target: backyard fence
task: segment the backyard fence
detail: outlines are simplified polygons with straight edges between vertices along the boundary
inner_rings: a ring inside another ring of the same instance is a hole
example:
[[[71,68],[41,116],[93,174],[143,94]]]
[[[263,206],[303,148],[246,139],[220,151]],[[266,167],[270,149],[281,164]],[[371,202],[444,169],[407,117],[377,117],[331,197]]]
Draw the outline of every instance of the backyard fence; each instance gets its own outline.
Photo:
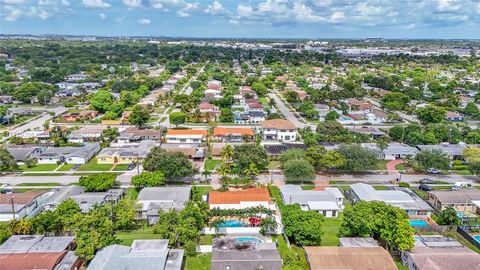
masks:
[[[480,242],[479,242],[475,239],[473,237],[470,233],[472,229],[480,230],[480,225],[476,225],[474,226],[462,226],[457,227],[457,232],[463,236],[468,242],[475,246],[475,247],[480,249]]]
[[[431,225],[427,226],[415,226],[414,228],[415,232],[419,233],[426,232],[436,232],[440,234],[443,234],[451,229],[451,227],[447,225]]]

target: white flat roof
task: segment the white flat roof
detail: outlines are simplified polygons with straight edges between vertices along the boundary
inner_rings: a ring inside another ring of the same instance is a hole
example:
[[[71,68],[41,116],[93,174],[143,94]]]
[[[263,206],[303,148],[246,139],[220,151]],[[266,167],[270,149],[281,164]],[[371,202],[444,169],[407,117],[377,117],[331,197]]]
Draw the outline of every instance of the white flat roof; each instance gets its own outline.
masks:
[[[316,201],[312,202],[309,202],[307,203],[310,210],[320,211],[321,210],[340,210],[340,209],[336,203],[331,201]]]

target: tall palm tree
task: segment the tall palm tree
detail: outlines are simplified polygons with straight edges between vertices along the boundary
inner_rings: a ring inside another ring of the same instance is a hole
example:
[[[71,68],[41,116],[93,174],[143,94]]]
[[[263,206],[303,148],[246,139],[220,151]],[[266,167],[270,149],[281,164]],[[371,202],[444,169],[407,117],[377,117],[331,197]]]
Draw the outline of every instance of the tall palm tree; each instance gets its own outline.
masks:
[[[205,181],[208,181],[208,177],[212,175],[212,172],[209,170],[204,170],[202,173],[202,174],[205,178]]]
[[[246,176],[251,177],[253,175],[257,176],[257,175],[261,174],[260,173],[255,164],[254,163],[250,163],[248,168],[244,169],[243,172]]]
[[[220,165],[222,166],[217,167],[216,172],[221,175],[224,176],[231,174],[231,171],[230,166],[229,166],[225,164]]]
[[[197,108],[193,113],[193,118],[196,123],[199,123],[201,119],[201,113],[199,109]]]
[[[211,120],[211,113],[210,112],[206,112],[205,115],[206,122],[210,122]]]
[[[232,145],[228,144],[224,146],[221,153],[222,157],[222,160],[225,162],[223,163],[229,164],[234,153],[234,149]]]

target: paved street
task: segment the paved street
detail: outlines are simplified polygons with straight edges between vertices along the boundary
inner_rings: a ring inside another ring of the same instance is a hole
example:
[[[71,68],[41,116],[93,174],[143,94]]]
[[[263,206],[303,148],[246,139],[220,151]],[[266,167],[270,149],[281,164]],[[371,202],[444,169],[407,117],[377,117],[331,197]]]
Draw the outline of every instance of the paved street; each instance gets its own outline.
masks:
[[[268,95],[269,97],[274,99],[277,106],[286,119],[292,122],[299,128],[303,128],[307,126],[309,126],[313,128],[317,127],[313,124],[307,124],[300,122],[298,118],[293,114],[285,104],[278,96],[273,93],[269,93]]]
[[[0,176],[0,185],[17,185],[23,183],[58,183],[62,185],[66,185],[78,182],[80,176],[47,176]]]

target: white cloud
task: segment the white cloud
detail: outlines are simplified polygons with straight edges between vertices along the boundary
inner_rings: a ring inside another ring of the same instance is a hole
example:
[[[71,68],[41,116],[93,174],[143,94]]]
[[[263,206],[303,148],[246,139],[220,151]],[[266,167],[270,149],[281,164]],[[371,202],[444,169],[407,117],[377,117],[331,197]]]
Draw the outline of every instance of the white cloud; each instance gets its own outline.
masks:
[[[138,20],[137,23],[144,25],[147,25],[151,23],[151,20],[146,18],[142,18]]]
[[[98,13],[99,17],[103,20],[106,18],[106,14],[104,13]]]
[[[52,1],[48,0],[38,0],[38,5],[42,6],[43,5],[50,5],[54,4]]]
[[[176,14],[180,17],[190,17],[190,14],[188,12],[181,10],[177,11]]]
[[[142,0],[123,0],[123,2],[126,6],[131,7],[137,7],[141,5],[142,4]]]
[[[437,0],[438,8],[439,11],[449,12],[456,11],[460,9],[460,4],[458,3],[454,0]]]
[[[11,22],[15,21],[23,15],[22,11],[20,9],[12,7],[7,5],[8,6],[4,6],[5,11],[7,11],[7,15],[5,16],[5,20]]]
[[[62,0],[62,5],[66,6],[70,6],[70,2],[67,0]]]
[[[8,5],[12,5],[23,4],[27,3],[28,0],[3,0],[3,4]]]
[[[226,10],[220,2],[216,0],[214,0],[212,4],[207,6],[208,7],[204,10],[206,14],[207,13],[212,15],[216,15],[221,14],[226,12]]]
[[[414,23],[410,23],[412,24],[409,24],[403,27],[406,29],[412,29],[416,27],[416,24]]]
[[[102,0],[82,0],[83,5],[88,8],[108,8],[112,5]]]
[[[340,11],[336,11],[329,17],[331,18],[329,18],[331,22],[336,23],[344,21],[346,19],[345,14],[345,13]]]
[[[252,7],[248,5],[244,5],[240,4],[237,8],[237,12],[242,16],[248,17],[252,15],[253,15],[253,9]]]
[[[44,20],[50,17],[51,15],[50,13],[43,9],[39,9],[38,13],[37,11],[37,15],[40,19]]]

